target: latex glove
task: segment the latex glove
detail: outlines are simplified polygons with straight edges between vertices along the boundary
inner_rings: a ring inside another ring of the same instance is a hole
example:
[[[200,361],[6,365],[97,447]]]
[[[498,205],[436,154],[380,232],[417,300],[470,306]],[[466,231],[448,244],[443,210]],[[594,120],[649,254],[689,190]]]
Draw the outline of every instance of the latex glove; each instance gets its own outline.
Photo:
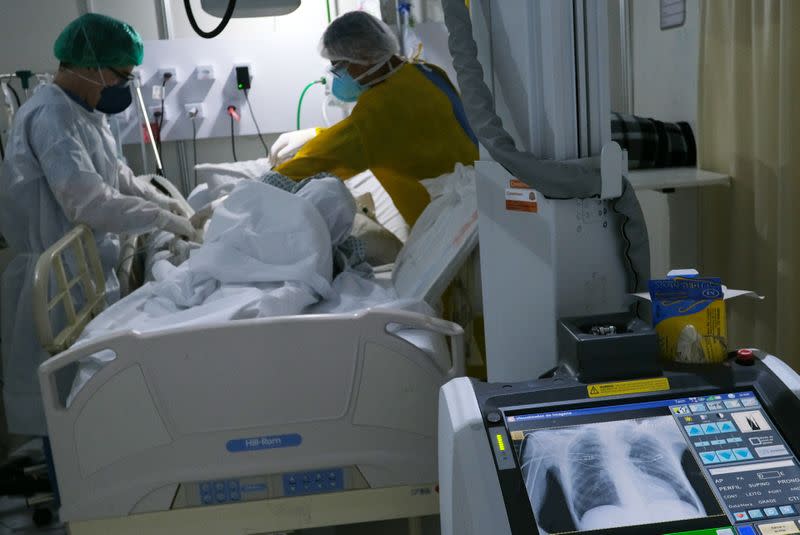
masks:
[[[269,162],[273,168],[289,160],[296,155],[299,150],[309,141],[317,135],[317,128],[311,128],[309,129],[299,130],[282,134],[272,145],[270,149]]]
[[[702,337],[693,325],[687,325],[681,330],[676,343],[676,351],[675,360],[679,362],[692,363],[701,363],[706,362],[706,356],[702,344]]]
[[[181,205],[177,200],[161,193],[156,187],[151,184],[151,179],[154,175],[133,176],[133,173],[127,166],[121,165],[119,176],[120,182],[120,190],[123,194],[137,196],[156,204],[163,209],[181,215],[188,217]]]
[[[160,214],[156,224],[162,230],[173,233],[177,236],[184,236],[190,240],[194,240],[196,232],[190,221],[185,217],[174,214],[165,210]]]
[[[148,190],[147,199],[157,204],[160,208],[181,216],[186,217],[188,216],[179,201],[163,194],[151,187],[152,191]]]

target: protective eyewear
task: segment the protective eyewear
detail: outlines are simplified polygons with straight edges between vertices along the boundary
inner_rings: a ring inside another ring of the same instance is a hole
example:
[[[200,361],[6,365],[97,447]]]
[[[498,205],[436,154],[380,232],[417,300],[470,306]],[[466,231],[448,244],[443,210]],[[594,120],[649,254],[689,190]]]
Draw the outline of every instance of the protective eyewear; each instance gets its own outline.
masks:
[[[133,80],[137,79],[133,73],[123,73],[119,71],[112,67],[105,67],[109,70],[115,74],[119,79],[124,81],[124,84],[119,85],[128,86]]]

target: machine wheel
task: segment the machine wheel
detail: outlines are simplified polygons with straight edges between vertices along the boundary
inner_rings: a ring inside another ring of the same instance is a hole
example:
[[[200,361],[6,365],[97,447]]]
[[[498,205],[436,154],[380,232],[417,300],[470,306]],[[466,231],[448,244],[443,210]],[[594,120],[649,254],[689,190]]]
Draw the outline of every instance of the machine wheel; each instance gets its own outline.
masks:
[[[53,514],[51,510],[46,508],[39,508],[34,511],[32,516],[35,526],[39,527],[43,527],[49,525],[53,523]]]

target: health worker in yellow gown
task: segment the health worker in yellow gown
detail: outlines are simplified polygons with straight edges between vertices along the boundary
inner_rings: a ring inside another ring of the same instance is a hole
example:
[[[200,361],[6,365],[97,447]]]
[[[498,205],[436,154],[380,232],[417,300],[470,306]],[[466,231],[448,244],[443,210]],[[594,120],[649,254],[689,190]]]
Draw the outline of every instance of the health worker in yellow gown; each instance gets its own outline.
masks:
[[[331,61],[333,95],[344,102],[356,102],[350,116],[330,128],[314,128],[286,133],[279,137],[271,149],[270,159],[277,172],[295,179],[301,179],[322,172],[329,172],[345,180],[369,168],[383,186],[408,224],[412,226],[431,199],[420,181],[453,171],[456,163],[471,165],[478,157],[477,140],[469,125],[458,93],[442,69],[431,64],[406,62],[400,57],[397,39],[385,23],[362,11],[348,12],[333,21],[323,34],[320,47],[322,56]]]

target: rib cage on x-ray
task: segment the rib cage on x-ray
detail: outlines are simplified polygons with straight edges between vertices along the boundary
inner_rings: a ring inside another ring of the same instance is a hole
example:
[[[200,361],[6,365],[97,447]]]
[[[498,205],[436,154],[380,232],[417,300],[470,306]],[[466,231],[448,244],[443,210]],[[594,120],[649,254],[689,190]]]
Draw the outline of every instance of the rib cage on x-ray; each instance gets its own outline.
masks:
[[[684,472],[681,459],[688,449],[682,434],[671,416],[608,422],[553,429],[546,429],[527,432],[520,451],[521,467],[533,509],[542,534],[573,530],[584,531],[629,525],[637,525],[707,516],[705,508]],[[567,508],[553,507],[553,495],[562,496]]]

